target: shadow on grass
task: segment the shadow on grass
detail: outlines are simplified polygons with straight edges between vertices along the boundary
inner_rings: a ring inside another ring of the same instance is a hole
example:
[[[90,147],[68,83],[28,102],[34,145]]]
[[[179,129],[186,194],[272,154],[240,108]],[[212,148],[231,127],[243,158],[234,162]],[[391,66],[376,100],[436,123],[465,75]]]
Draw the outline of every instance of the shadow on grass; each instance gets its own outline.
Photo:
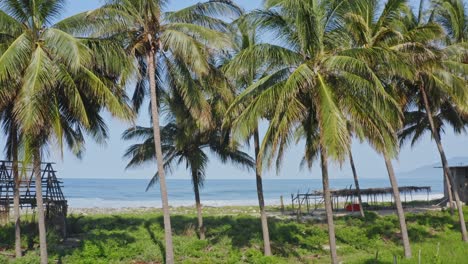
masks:
[[[122,248],[131,243],[135,243],[136,238],[130,235],[123,231],[114,230],[110,233],[105,232],[101,232],[89,233],[83,236],[83,241],[74,245],[65,245],[62,243],[58,243],[54,245],[55,251],[58,255],[63,256],[71,254],[74,251],[80,248],[86,247],[90,248],[91,247],[93,248],[92,253],[97,257],[104,256],[108,253],[105,251],[109,248],[108,245],[111,244],[118,248]]]
[[[383,217],[380,216],[374,212],[366,212],[365,218],[363,219],[358,216],[345,216],[337,219],[337,224],[340,225],[348,226],[349,228],[358,227],[365,236],[370,239],[377,237],[385,241],[391,241],[396,244],[400,244],[401,238],[399,221],[396,215],[390,215]],[[419,242],[436,237],[442,232],[449,230],[458,230],[460,227],[459,223],[446,212],[428,212],[424,213],[409,213],[405,214],[409,237],[411,242]]]
[[[392,264],[395,262],[388,261],[376,260],[375,258],[371,258],[366,260],[362,263],[365,264]]]
[[[269,223],[270,236],[274,253],[283,256],[298,256],[296,249],[301,248],[313,252],[322,252],[322,246],[328,243],[327,234],[325,230],[313,224],[299,224],[294,221],[280,220],[270,218]],[[231,241],[232,247],[240,249],[255,246],[261,248],[262,234],[260,220],[255,217],[243,215],[237,216],[205,216],[204,220],[207,231],[207,238],[211,244],[216,244],[226,237]],[[129,233],[142,227],[146,229],[152,241],[161,250],[161,255],[165,256],[164,245],[155,233],[163,234],[163,218],[159,215],[142,217],[130,215],[125,216],[108,216],[84,218],[74,218],[71,222],[70,233],[82,233],[94,229],[112,231],[119,230]],[[355,216],[349,216],[337,218],[337,228],[356,227],[360,229],[360,234],[354,234],[343,232],[339,240],[344,243],[349,243],[350,241],[359,242],[359,248],[366,247],[372,240],[363,240],[361,236],[367,237],[368,239],[377,238],[399,244],[401,239],[398,218],[394,216],[381,217],[371,212],[366,214],[365,220]],[[432,237],[431,229],[443,230],[448,227],[452,229],[456,228],[456,221],[447,214],[428,214],[407,214],[408,229],[411,241],[417,242]],[[173,234],[179,236],[187,236],[186,231],[197,224],[196,216],[174,215],[171,218]],[[86,237],[86,240],[100,240],[100,237]]]
[[[459,222],[448,213],[446,211],[442,216],[440,213],[436,215],[434,213],[414,214],[408,214],[406,218],[408,222],[415,222],[421,225],[431,226],[432,228],[443,231],[446,228],[459,229]]]
[[[218,243],[224,237],[228,237],[231,241],[232,246],[239,249],[255,246],[262,247],[262,233],[260,219],[252,216],[221,216],[217,217],[209,216],[205,216],[204,220],[207,238],[214,244]],[[298,247],[312,251],[321,251],[321,245],[327,240],[325,234],[320,230],[312,226],[306,227],[293,221],[279,220],[271,218],[268,221],[271,244],[274,254],[284,256],[292,256],[297,257],[300,255],[294,250]],[[174,233],[178,235],[184,235],[184,230],[193,226],[196,222],[196,218],[178,215],[171,217]],[[161,228],[163,227],[160,220]]]
[[[109,232],[113,232],[117,230],[127,233],[143,228],[146,230],[151,240],[160,250],[163,257],[165,250],[163,242],[157,238],[163,236],[164,228],[163,217],[158,215],[141,217],[129,215],[119,216],[81,217],[70,217],[69,222],[69,231],[70,236],[79,236],[81,233],[85,241],[98,245],[106,239],[92,234],[92,230],[99,230]],[[204,216],[204,222],[207,229],[206,235],[211,244],[216,244],[227,237],[230,241],[231,247],[239,249],[247,248],[253,246],[261,250],[262,234],[260,219],[252,216]],[[280,220],[269,218],[269,225],[270,237],[272,241],[272,247],[275,254],[283,256],[292,256],[297,257],[300,255],[295,251],[299,247],[314,252],[322,252],[321,247],[327,240],[326,233],[319,228],[313,225],[307,226],[292,221]],[[179,236],[187,236],[186,232],[196,226],[197,220],[196,216],[176,215],[172,215],[171,220],[173,234]]]
[[[86,257],[106,259],[110,249],[114,250],[127,248],[129,244],[134,244],[144,239],[158,248],[163,258],[165,257],[163,219],[161,215],[155,214],[133,215],[122,215],[91,216],[87,217],[79,216],[72,216],[68,218],[68,233],[73,238],[79,238],[76,244],[69,246],[61,246],[59,242],[51,242],[50,251],[61,258],[75,253],[86,252]],[[306,252],[311,254],[316,253],[327,254],[321,247],[329,242],[326,230],[323,224],[305,223],[299,224],[292,220],[280,220],[273,218],[269,218],[269,229],[274,255],[286,257],[300,257]],[[389,241],[400,245],[399,226],[398,218],[394,216],[381,217],[374,213],[367,213],[365,220],[355,216],[340,217],[336,219],[337,238],[342,244],[346,244],[362,250],[373,249],[374,238]],[[226,243],[226,237],[230,243],[224,246],[240,250],[248,248],[254,248],[261,252],[262,244],[262,232],[259,218],[245,215],[229,216],[214,216],[206,215],[204,220],[207,231],[207,239],[210,245]],[[428,213],[424,214],[407,214],[407,219],[410,238],[412,242],[421,241],[434,236],[433,230],[440,231],[457,228],[457,222],[447,213]],[[173,234],[177,236],[194,238],[186,230],[192,230],[197,223],[196,216],[188,215],[173,215],[171,218]],[[0,244],[14,245],[13,227],[10,225],[0,230]],[[23,234],[28,234],[28,237],[35,237],[36,225],[25,225]],[[31,239],[29,248],[33,248],[35,240]],[[366,263],[375,263],[371,257]]]
[[[166,263],[166,259],[165,248],[164,244],[159,240],[156,237],[154,233],[151,229],[151,222],[147,221],[146,221],[144,225],[145,225],[145,228],[153,243],[160,249],[161,255],[163,258],[163,263]]]

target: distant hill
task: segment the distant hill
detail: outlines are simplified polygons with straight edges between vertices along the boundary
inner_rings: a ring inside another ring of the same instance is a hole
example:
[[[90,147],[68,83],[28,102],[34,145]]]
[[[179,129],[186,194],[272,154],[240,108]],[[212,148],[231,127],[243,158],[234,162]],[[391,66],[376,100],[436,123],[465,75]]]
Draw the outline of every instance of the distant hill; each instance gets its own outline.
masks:
[[[398,178],[423,178],[434,179],[439,178],[442,176],[442,172],[441,163],[439,162],[440,163],[436,163],[419,167],[410,171],[400,172],[397,173]],[[450,158],[448,161],[450,166],[454,166],[467,165],[468,167],[468,157],[453,157],[455,158]]]

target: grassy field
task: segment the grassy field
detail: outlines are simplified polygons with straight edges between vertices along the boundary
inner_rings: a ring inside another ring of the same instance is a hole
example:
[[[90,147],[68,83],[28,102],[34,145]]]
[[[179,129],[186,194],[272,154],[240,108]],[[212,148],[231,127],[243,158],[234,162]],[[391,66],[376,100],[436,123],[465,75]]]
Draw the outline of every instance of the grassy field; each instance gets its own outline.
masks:
[[[228,208],[205,208],[205,221],[207,229],[207,240],[203,241],[197,239],[195,210],[190,208],[174,209],[172,220],[177,263],[328,263],[326,225],[316,220],[299,223],[289,219],[270,218],[270,230],[274,257],[262,257],[262,245],[259,219],[255,216],[257,207],[230,207]],[[448,212],[430,212],[419,214],[408,214],[407,219],[414,258],[409,260],[402,259],[403,252],[399,244],[398,221],[396,215],[381,217],[371,212],[363,219],[349,216],[336,218],[336,229],[339,255],[343,263],[394,263],[394,258],[399,263],[418,263],[419,255],[422,263],[468,263],[468,244],[461,242],[456,219],[452,218]],[[163,240],[162,217],[159,212],[152,213],[135,211],[130,213],[91,215],[71,215],[68,220],[69,239],[64,243],[53,231],[48,235],[51,263],[131,263],[135,264],[152,263],[162,263]],[[12,254],[14,240],[12,225],[0,228],[0,263],[38,263],[37,240],[36,235],[24,236],[23,245],[27,250],[26,256],[17,262],[4,255]],[[23,230],[29,234],[35,234],[35,224],[25,223]]]

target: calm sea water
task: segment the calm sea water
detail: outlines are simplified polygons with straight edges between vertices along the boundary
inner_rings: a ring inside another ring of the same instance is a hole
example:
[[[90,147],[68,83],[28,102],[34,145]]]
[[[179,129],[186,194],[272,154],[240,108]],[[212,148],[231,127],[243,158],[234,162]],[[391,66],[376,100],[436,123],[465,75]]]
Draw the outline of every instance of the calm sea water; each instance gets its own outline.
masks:
[[[159,184],[145,193],[148,180],[140,179],[64,179],[64,193],[68,200],[70,207],[75,208],[91,208],[95,207],[112,208],[135,207],[161,207],[159,188]],[[207,179],[201,191],[201,198],[204,205],[213,206],[236,205],[257,205],[256,185],[255,180],[223,180]],[[286,204],[290,203],[291,193],[303,192],[322,189],[321,179],[293,179],[289,180],[271,179],[264,179],[264,192],[266,204],[271,205],[279,204],[280,196],[283,196]],[[192,185],[190,180],[182,180],[168,179],[169,202],[171,206],[194,205],[194,197]],[[442,178],[433,180],[429,179],[399,179],[399,186],[432,186],[431,198],[440,198],[443,193],[443,185]],[[360,179],[361,188],[382,187],[390,187],[389,179]],[[346,188],[353,184],[352,179],[331,179],[330,185],[333,189]],[[424,193],[413,195],[413,199],[426,199],[428,195]]]

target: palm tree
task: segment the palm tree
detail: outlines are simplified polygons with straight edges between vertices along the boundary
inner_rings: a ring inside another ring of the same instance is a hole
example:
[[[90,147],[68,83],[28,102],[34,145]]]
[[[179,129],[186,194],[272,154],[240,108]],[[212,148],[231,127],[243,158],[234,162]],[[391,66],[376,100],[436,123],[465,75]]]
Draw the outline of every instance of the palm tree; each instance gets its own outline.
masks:
[[[21,241],[21,228],[20,205],[20,195],[19,191],[20,183],[20,179],[18,167],[18,152],[20,139],[19,138],[17,125],[15,123],[12,111],[13,105],[12,103],[13,99],[9,98],[2,98],[2,103],[0,103],[0,121],[3,123],[4,133],[7,139],[5,149],[7,159],[12,160],[12,171],[14,183],[14,195],[13,200],[14,204],[13,207],[15,219],[15,252],[16,258],[20,258],[22,256]]]
[[[400,145],[402,145],[409,140],[412,148],[422,137],[427,132],[431,132],[431,128],[426,113],[422,109],[423,107],[419,105],[417,106],[411,105],[405,112],[405,120],[403,129],[399,133]],[[432,113],[435,126],[439,136],[445,132],[445,125],[450,125],[456,134],[466,132],[465,128],[468,123],[468,116],[464,113],[460,112],[456,107],[448,101],[443,102],[439,102],[438,110]],[[454,214],[452,190],[448,175],[445,175],[444,179],[445,179],[449,201],[451,214]]]
[[[245,100],[249,103],[234,122],[234,128],[244,137],[250,135],[256,127],[258,120],[267,115],[270,123],[259,151],[260,157],[271,161],[272,157],[276,156],[278,165],[293,135],[306,139],[305,160],[310,163],[320,154],[322,173],[323,189],[329,236],[330,252],[332,263],[338,263],[329,185],[328,166],[329,159],[342,161],[349,151],[350,140],[346,119],[348,115],[354,117],[357,124],[367,120],[381,120],[388,127],[385,113],[399,113],[397,106],[373,72],[367,65],[365,61],[341,48],[343,44],[333,40],[343,32],[335,31],[342,18],[344,1],[276,1],[265,1],[265,10],[254,11],[253,15],[260,29],[269,31],[281,45],[263,43],[252,46],[231,62],[232,65],[253,65],[256,60],[265,62],[265,65],[275,65],[267,75],[248,87],[234,102],[231,110]]]
[[[359,203],[359,208],[361,217],[365,217],[365,215],[363,207],[362,198],[359,183],[358,176],[354,161],[351,149],[349,151],[349,160],[353,175],[353,179],[354,181],[357,194]]]
[[[21,242],[21,231],[20,227],[21,223],[20,214],[20,195],[19,191],[21,179],[19,168],[18,168],[21,137],[19,129],[14,116],[13,109],[15,102],[15,95],[11,98],[7,98],[3,97],[2,104],[0,104],[0,119],[3,123],[4,133],[7,139],[5,149],[7,159],[12,160],[12,171],[14,182],[14,203],[15,225],[15,249],[16,257],[18,258],[22,256]],[[73,150],[74,154],[80,157],[83,149],[84,139],[80,128],[69,127],[75,125],[72,121],[62,117],[63,127],[63,135],[69,148]],[[106,128],[102,122],[102,118],[98,116],[94,117],[91,113],[88,118],[92,118],[91,122],[90,131],[92,131],[93,137],[99,141],[107,137]],[[93,108],[89,105],[86,107],[90,110]],[[7,95],[5,92],[1,95]]]
[[[423,3],[421,2],[418,17],[413,15],[405,0],[391,0],[386,3],[383,10],[379,11],[378,1],[355,1],[349,8],[353,11],[346,15],[347,25],[346,30],[350,32],[353,45],[366,48],[375,53],[374,58],[367,59],[375,70],[380,79],[386,84],[387,88],[403,108],[411,107],[411,98],[408,94],[405,82],[411,82],[418,77],[414,65],[420,65],[422,58],[417,62],[417,58],[424,57],[424,50],[421,46],[435,40],[440,33],[437,25],[432,24],[422,25]],[[395,200],[401,226],[403,243],[405,248],[405,256],[410,258],[411,254],[407,233],[403,210],[400,202],[397,183],[389,156],[384,157],[394,192]],[[379,55],[384,51],[386,58],[382,59]],[[400,129],[399,125],[394,127],[395,131]],[[413,57],[408,61],[407,57]],[[382,64],[382,60],[387,62]]]
[[[468,99],[466,73],[463,69],[466,67],[468,52],[464,42],[456,43],[457,35],[451,34],[449,30],[447,35],[443,34],[443,28],[439,25],[430,20],[425,24],[422,16],[412,16],[405,22],[406,30],[412,32],[419,28],[425,28],[426,34],[422,35],[418,34],[408,34],[409,38],[412,42],[417,44],[410,47],[403,48],[408,54],[408,59],[412,65],[416,65],[415,69],[415,78],[404,84],[414,93],[415,105],[420,105],[426,114],[430,129],[440,155],[445,178],[447,177],[448,186],[452,186],[452,193],[457,205],[459,219],[461,228],[462,240],[468,243],[468,235],[458,191],[453,187],[454,179],[450,171],[448,163],[437,126],[434,120],[434,114],[440,107],[442,102],[450,102],[456,109],[464,114],[468,112],[468,107],[467,103]],[[447,46],[442,46],[434,42],[445,37]],[[452,24],[451,32],[456,32],[455,27],[456,23]],[[465,16],[456,22],[465,21]],[[447,23],[442,23],[447,32]],[[455,3],[458,1],[454,1],[450,3]],[[439,20],[443,21],[443,17]]]
[[[465,43],[468,39],[468,16],[464,2],[460,0],[435,0],[431,2],[432,8],[435,12],[435,21],[441,25],[444,29],[447,36],[445,40],[447,46],[454,45],[455,48],[458,44]],[[445,172],[444,174],[447,187],[447,191],[449,198],[451,213],[453,216],[453,193],[449,177]],[[463,56],[459,59],[464,63],[468,63],[468,55],[465,51],[464,55],[459,53],[456,55]],[[452,125],[456,131],[457,129],[452,122],[452,124]],[[437,127],[437,122],[435,122],[435,123]]]
[[[150,95],[154,140],[160,188],[164,219],[166,263],[174,263],[172,236],[164,166],[163,153],[161,146],[159,103],[157,90],[161,89],[159,79],[164,71],[167,64],[173,62],[184,64],[191,74],[202,76],[207,74],[209,68],[206,45],[212,48],[220,48],[229,44],[226,37],[218,31],[225,24],[222,20],[214,18],[219,15],[237,14],[239,9],[230,1],[224,0],[217,0],[199,4],[174,12],[162,12],[167,1],[157,0],[109,0],[103,7],[93,12],[81,14],[88,18],[97,35],[110,35],[121,41],[130,54],[136,58],[140,66],[140,75],[134,95],[137,110],[148,90]],[[196,98],[192,97],[195,92],[190,86],[186,86],[186,92],[183,97],[185,103],[193,108],[193,112],[199,112],[206,104],[197,105]],[[201,118],[202,123],[208,121]]]
[[[447,35],[446,40],[447,45],[462,43],[468,41],[468,13],[466,9],[466,3],[462,0],[432,0],[431,3],[432,10],[434,10],[435,15],[434,17],[435,21],[439,23],[444,29]]]
[[[258,128],[258,126],[249,137],[253,137],[254,143],[256,181],[262,231],[264,247],[264,255],[269,256],[272,254],[271,249],[267,215],[265,210],[265,206],[263,190],[262,171],[262,161],[259,157],[260,145],[260,138]],[[255,80],[261,77],[262,66],[264,66],[262,61],[254,61],[254,65],[230,65],[231,57],[226,58],[227,62],[222,66],[226,74],[231,80],[236,88],[241,91],[253,84]],[[258,44],[258,38],[254,23],[250,23],[248,15],[244,14],[244,15],[232,23],[235,32],[233,37],[236,44],[233,56],[242,56],[242,52],[247,50],[257,44]],[[233,118],[231,117],[225,119],[225,123],[231,123]],[[241,68],[235,67],[240,66]]]
[[[183,107],[183,101],[180,95],[176,94],[164,102],[170,105],[171,111],[167,114],[171,116],[169,123],[161,127],[162,148],[164,157],[164,169],[170,171],[174,166],[185,163],[190,172],[193,186],[198,217],[198,227],[200,239],[205,239],[205,228],[203,224],[202,211],[202,206],[200,198],[200,188],[202,188],[205,180],[205,172],[209,159],[206,150],[219,157],[222,162],[230,161],[234,164],[243,166],[249,168],[253,168],[254,163],[248,154],[238,150],[238,144],[230,140],[229,131],[220,130],[221,124],[219,123],[209,129],[201,129],[190,115],[189,109]],[[138,143],[129,147],[124,156],[130,160],[126,168],[134,167],[146,162],[151,162],[155,160],[153,129],[145,127],[135,127],[125,131],[122,138],[128,140],[141,139],[143,143]],[[157,172],[148,185],[147,190],[155,184],[160,178]]]
[[[463,208],[460,202],[458,191],[453,187],[454,179],[449,168],[448,162],[443,147],[437,125],[436,125],[433,117],[434,113],[434,107],[431,108],[431,102],[427,93],[427,90],[443,88],[441,89],[464,89],[467,83],[461,77],[451,76],[457,80],[448,80],[449,83],[440,83],[441,79],[437,75],[441,73],[442,69],[431,69],[430,72],[423,71],[419,73],[419,80],[417,80],[417,84],[420,94],[429,125],[432,133],[432,137],[436,143],[441,159],[444,173],[449,179],[449,186],[452,186],[452,193],[455,199],[457,206],[461,228],[462,240],[468,242],[468,238],[465,221],[464,222]],[[466,95],[461,96],[466,98]],[[455,86],[460,85],[459,88]],[[460,84],[464,82],[466,84]],[[431,98],[435,98],[433,95]]]
[[[45,221],[41,185],[41,158],[43,149],[53,141],[62,149],[64,141],[75,150],[80,150],[82,130],[89,131],[90,135],[99,138],[101,134],[99,130],[104,124],[102,118],[95,119],[102,109],[106,109],[116,116],[127,119],[133,116],[129,108],[125,107],[123,90],[116,84],[116,80],[126,79],[122,73],[128,72],[130,63],[116,45],[95,40],[77,39],[66,31],[73,25],[72,21],[66,20],[53,24],[52,22],[63,10],[64,0],[38,0],[30,2],[15,0],[1,1],[0,24],[2,43],[0,53],[0,82],[6,85],[2,87],[3,96],[17,94],[12,106],[12,115],[21,137],[25,161],[33,163],[33,170],[36,177],[36,194],[41,260],[43,264],[48,262]]]

